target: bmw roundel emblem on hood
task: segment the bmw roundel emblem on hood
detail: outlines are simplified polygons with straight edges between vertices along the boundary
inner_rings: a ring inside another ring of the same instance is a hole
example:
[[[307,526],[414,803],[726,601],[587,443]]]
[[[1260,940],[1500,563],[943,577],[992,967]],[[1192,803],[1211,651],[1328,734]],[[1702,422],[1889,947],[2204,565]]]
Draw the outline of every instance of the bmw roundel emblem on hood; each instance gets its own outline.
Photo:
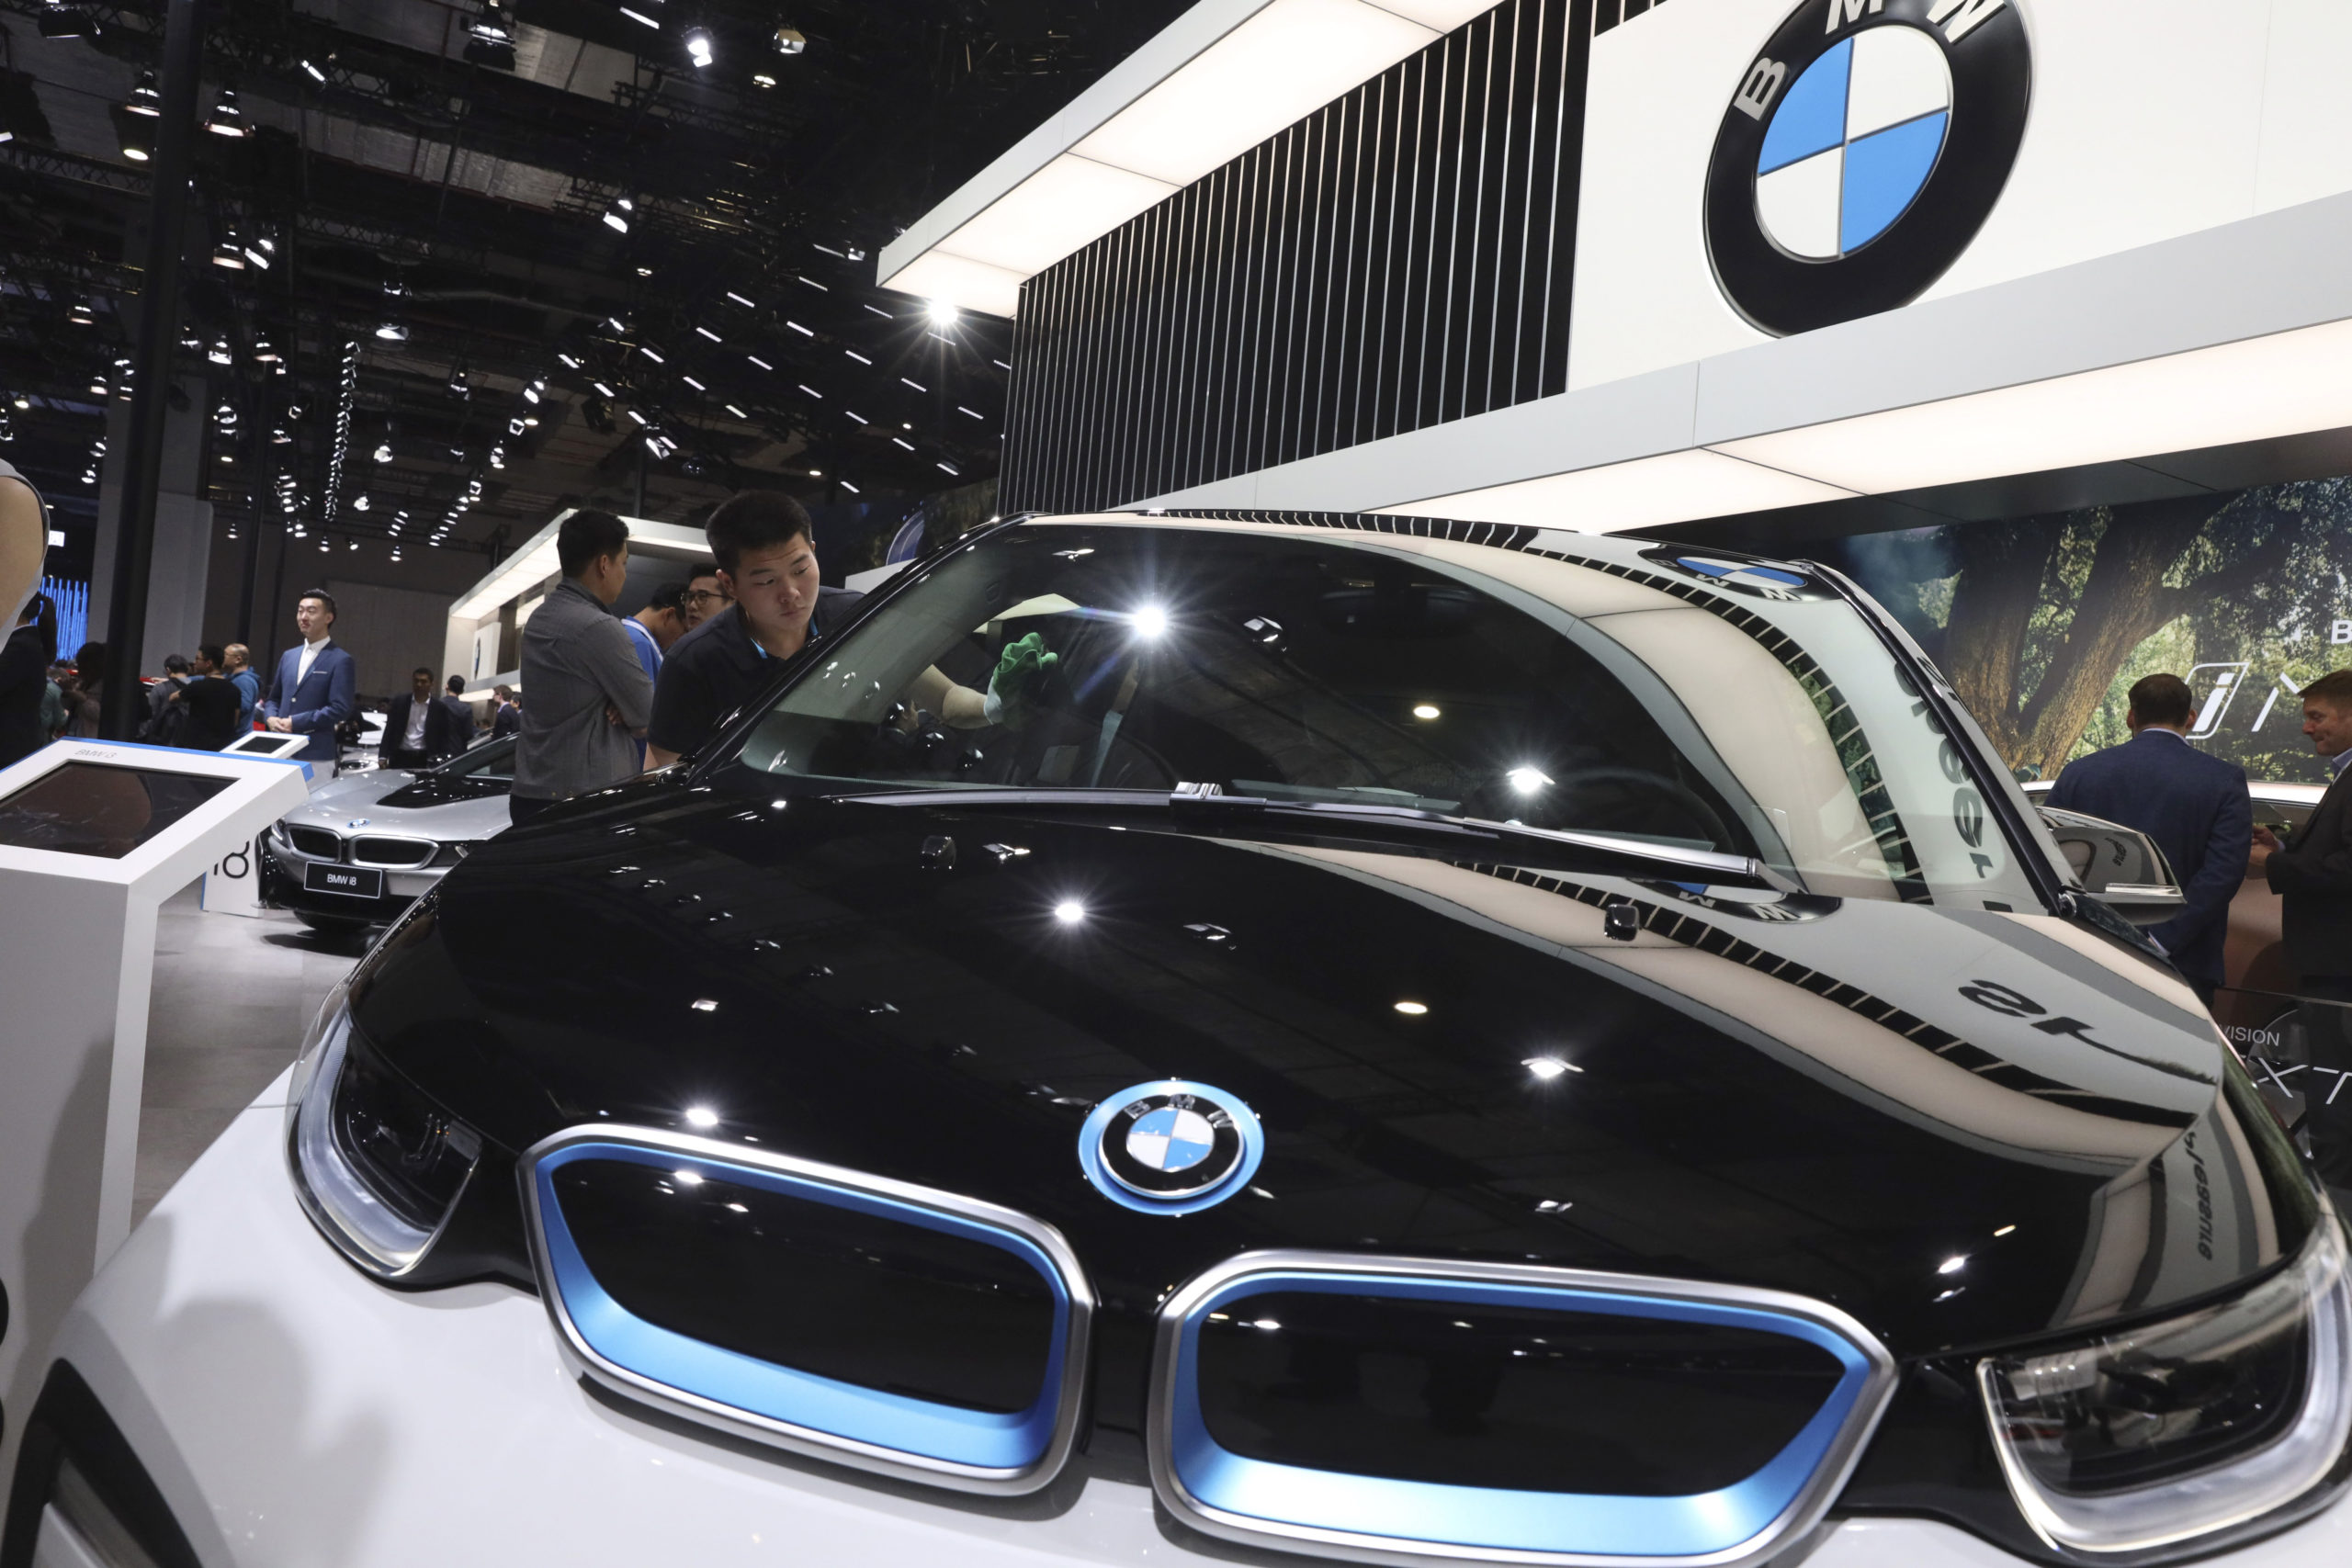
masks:
[[[1263,1156],[1263,1133],[1253,1112],[1234,1096],[1201,1084],[1171,1079],[1136,1085],[1103,1100],[1090,1113],[1080,1132],[1080,1158],[1089,1182],[1113,1201],[1142,1213],[1183,1214],[1210,1207],[1243,1190]]]
[[[347,829],[356,829],[369,825],[370,818],[363,817],[349,819],[346,824]]]
[[[1805,0],[1781,24],[1735,85],[1717,134],[1707,176],[1703,212],[1709,258],[1724,296],[1751,323],[1773,334],[1792,334],[1902,306],[1918,296],[1964,253],[1997,201],[2024,138],[2030,85],[2030,46],[2017,0]]]

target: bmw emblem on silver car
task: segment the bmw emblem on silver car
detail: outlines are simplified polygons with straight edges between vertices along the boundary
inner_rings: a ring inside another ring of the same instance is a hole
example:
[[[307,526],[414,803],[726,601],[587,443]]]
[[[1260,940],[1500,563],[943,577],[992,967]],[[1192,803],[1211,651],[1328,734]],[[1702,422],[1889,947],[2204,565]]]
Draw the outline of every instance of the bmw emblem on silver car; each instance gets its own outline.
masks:
[[[1091,1183],[1114,1201],[1143,1213],[1182,1214],[1210,1207],[1243,1190],[1263,1156],[1263,1134],[1256,1117],[1245,1104],[1223,1091],[1199,1084],[1172,1079],[1136,1085],[1103,1100],[1089,1115],[1080,1133],[1080,1160]]]

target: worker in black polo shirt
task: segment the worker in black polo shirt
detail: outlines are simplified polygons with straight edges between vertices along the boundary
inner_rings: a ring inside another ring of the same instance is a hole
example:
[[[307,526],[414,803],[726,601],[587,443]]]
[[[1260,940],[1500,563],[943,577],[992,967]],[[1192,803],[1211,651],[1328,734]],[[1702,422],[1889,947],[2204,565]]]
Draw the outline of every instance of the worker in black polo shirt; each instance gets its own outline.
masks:
[[[820,586],[808,513],[791,497],[775,492],[745,492],[720,504],[706,525],[707,537],[719,564],[719,580],[735,603],[702,621],[669,648],[658,679],[646,750],[646,768],[661,768],[703,745],[724,716],[764,685],[778,660],[790,658],[839,626],[862,595],[847,590]]]

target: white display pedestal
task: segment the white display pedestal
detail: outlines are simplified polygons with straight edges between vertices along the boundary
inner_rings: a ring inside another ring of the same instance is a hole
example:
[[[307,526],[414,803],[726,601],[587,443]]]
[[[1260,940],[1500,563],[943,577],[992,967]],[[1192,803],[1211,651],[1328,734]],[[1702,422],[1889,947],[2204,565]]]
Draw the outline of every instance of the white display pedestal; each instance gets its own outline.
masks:
[[[206,871],[198,904],[204,912],[262,919],[271,912],[261,897],[260,868],[252,839],[224,851]],[[292,758],[308,745],[310,737],[300,734],[256,731],[245,733],[220,749],[224,753],[286,760]]]
[[[0,1398],[6,1422],[0,1442],[0,1499],[15,1467],[15,1447],[47,1368],[47,1346],[66,1308],[130,1231],[158,906],[306,797],[309,769],[300,761],[92,740],[62,740],[0,771],[0,1279],[11,1309],[0,1349]]]

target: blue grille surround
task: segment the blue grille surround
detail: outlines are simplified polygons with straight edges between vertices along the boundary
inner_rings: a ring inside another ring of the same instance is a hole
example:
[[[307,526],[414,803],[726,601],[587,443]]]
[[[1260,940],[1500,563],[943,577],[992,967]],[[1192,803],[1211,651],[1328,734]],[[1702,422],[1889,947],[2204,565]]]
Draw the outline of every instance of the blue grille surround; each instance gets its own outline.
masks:
[[[1190,1525],[1227,1540],[1357,1560],[1412,1564],[1447,1558],[1536,1564],[1726,1568],[1770,1555],[1813,1527],[1842,1487],[1894,1393],[1894,1359],[1858,1322],[1826,1303],[1777,1292],[1564,1269],[1297,1251],[1243,1253],[1192,1280],[1162,1307],[1156,1337],[1148,1422],[1153,1483],[1165,1506]],[[1227,1302],[1271,1291],[1327,1293],[1704,1323],[1787,1336],[1825,1349],[1843,1370],[1826,1403],[1782,1450],[1747,1478],[1713,1493],[1682,1496],[1631,1496],[1476,1487],[1324,1471],[1246,1458],[1218,1445],[1204,1423],[1195,1382],[1201,1323]]]
[[[1076,1257],[1057,1229],[1027,1215],[980,1201],[848,1169],[662,1130],[596,1123],[555,1134],[526,1153],[521,1171],[535,1269],[563,1352],[580,1373],[632,1399],[783,1449],[909,1480],[970,1492],[1019,1495],[1047,1485],[1068,1458],[1080,1415],[1094,1294]],[[979,1242],[1018,1258],[1042,1276],[1054,1303],[1047,1371],[1036,1401],[1022,1411],[1000,1415],[886,1392],[786,1367],[680,1334],[629,1313],[596,1280],[568,1229],[553,1178],[566,1165],[581,1159],[626,1162],[740,1185]]]

